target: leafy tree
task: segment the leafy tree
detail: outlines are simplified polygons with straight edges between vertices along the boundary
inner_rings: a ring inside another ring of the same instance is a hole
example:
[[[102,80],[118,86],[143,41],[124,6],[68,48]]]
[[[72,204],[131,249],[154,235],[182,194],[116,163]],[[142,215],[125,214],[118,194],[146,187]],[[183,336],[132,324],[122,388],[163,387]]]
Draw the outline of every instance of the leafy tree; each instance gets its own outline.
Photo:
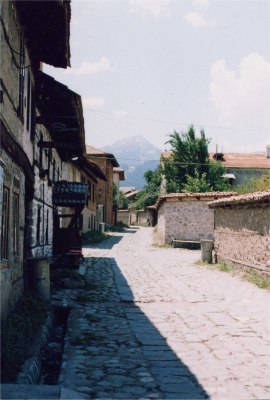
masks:
[[[119,192],[119,209],[128,209],[128,200],[126,196],[120,191]]]
[[[206,175],[205,171],[200,177],[198,170],[195,170],[195,176],[188,175],[187,178],[187,182],[183,185],[182,190],[184,192],[191,192],[196,193],[203,192],[207,192],[211,191],[211,186],[209,182],[208,183],[206,179]]]
[[[211,161],[210,159],[209,163],[209,167],[207,179],[210,184],[212,189],[210,190],[215,191],[226,191],[231,190],[231,187],[228,181],[223,176],[226,172],[225,168],[223,166],[220,161]]]
[[[267,172],[264,174],[259,178],[255,178],[245,182],[241,185],[240,185],[235,188],[237,192],[241,194],[245,194],[245,193],[261,191],[268,190],[270,189],[270,172]]]
[[[148,206],[155,204],[157,200],[160,193],[161,177],[161,168],[157,166],[157,169],[153,171],[149,169],[145,172],[144,177],[146,181],[146,183],[144,187],[137,196],[136,200],[135,201],[131,206],[131,208],[138,209],[144,209]]]
[[[114,208],[125,209],[129,208],[128,207],[128,201],[126,197],[124,195],[117,187],[114,183],[113,186],[113,204]]]
[[[167,143],[171,144],[172,154],[171,158],[163,158],[163,169],[162,171],[166,181],[166,189],[167,193],[188,191],[189,189],[194,192],[196,187],[199,192],[228,190],[229,186],[225,179],[221,176],[226,172],[220,162],[209,161],[208,145],[210,140],[206,138],[203,129],[200,133],[200,137],[196,137],[194,128],[191,124],[187,132],[183,132],[179,133],[175,131],[171,134]]]

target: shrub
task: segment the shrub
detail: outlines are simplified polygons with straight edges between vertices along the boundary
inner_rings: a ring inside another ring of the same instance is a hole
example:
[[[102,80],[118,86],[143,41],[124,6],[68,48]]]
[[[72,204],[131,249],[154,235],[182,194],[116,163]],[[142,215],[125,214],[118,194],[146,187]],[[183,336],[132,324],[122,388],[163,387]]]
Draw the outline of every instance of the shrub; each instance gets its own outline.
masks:
[[[121,221],[119,221],[116,225],[112,226],[111,227],[106,229],[107,231],[116,232],[122,232],[127,228],[128,228],[130,227]]]
[[[84,244],[96,244],[108,238],[108,235],[104,234],[103,232],[91,230],[92,231],[88,231],[82,235]]]

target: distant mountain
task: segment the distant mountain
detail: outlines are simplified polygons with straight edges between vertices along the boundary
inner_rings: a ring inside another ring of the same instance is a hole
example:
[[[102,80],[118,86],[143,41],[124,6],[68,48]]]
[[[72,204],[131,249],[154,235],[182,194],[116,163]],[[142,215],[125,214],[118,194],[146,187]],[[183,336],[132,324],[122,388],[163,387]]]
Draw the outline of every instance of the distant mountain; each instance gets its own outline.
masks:
[[[121,182],[121,186],[133,186],[137,189],[141,189],[145,185],[144,174],[148,169],[154,170],[158,166],[160,158],[161,150],[153,145],[142,136],[136,136],[118,141],[111,145],[104,147],[104,150],[113,153],[121,167],[125,170],[126,181]]]

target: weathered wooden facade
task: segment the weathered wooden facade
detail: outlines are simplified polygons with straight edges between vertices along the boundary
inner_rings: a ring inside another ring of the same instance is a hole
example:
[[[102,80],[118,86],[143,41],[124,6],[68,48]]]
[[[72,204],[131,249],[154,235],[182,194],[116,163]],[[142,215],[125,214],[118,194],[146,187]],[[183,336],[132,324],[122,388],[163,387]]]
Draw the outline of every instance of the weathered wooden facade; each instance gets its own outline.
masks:
[[[65,178],[65,166],[72,157],[84,154],[84,134],[82,109],[80,97],[41,71],[42,62],[58,67],[66,68],[70,63],[69,37],[70,27],[70,1],[27,2],[15,1],[0,1],[0,51],[1,55],[0,74],[0,106],[1,110],[0,123],[1,140],[0,145],[0,220],[1,238],[0,263],[1,297],[1,318],[6,316],[16,303],[25,289],[37,285],[41,282],[39,274],[44,278],[39,288],[46,299],[49,295],[49,262],[53,249],[53,224],[55,207],[53,203],[53,188],[56,182]],[[65,116],[61,120],[58,116]]]

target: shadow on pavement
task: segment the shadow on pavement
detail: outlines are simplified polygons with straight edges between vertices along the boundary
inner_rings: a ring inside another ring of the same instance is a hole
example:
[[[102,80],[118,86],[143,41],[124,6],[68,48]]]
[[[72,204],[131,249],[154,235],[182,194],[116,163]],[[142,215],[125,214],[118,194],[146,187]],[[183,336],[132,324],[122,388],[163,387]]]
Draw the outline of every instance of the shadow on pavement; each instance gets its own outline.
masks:
[[[83,244],[83,248],[90,249],[112,249],[114,245],[119,243],[122,239],[124,237],[120,235],[118,236],[112,236],[107,239],[101,241],[101,242],[94,244]]]
[[[112,249],[113,246],[117,244],[123,239],[123,235],[121,235],[121,232],[115,232],[114,235],[112,235],[106,239],[101,241],[101,242],[94,244],[90,244],[84,243],[83,246],[84,248],[91,249]],[[135,229],[126,228],[123,233],[129,233],[131,234],[136,233],[139,228],[133,228]]]
[[[86,277],[100,289],[92,292],[94,300],[92,304],[100,315],[106,308],[106,313],[100,322],[96,324],[97,332],[107,332],[103,344],[104,355],[112,358],[117,357],[119,370],[122,370],[122,374],[128,376],[130,371],[130,364],[134,361],[133,374],[137,372],[138,378],[133,385],[123,383],[120,393],[115,389],[113,398],[118,398],[117,395],[126,395],[128,399],[145,398],[157,398],[181,400],[194,399],[205,399],[209,397],[195,376],[178,356],[174,352],[168,344],[166,340],[148,318],[141,310],[139,303],[135,302],[133,294],[126,280],[118,266],[114,258],[98,258],[88,271]],[[149,392],[134,395],[134,386],[142,385],[137,390],[142,388]],[[113,381],[110,376],[110,369],[104,371],[107,383],[111,382],[113,390]],[[115,340],[115,354],[109,354],[108,352],[112,346],[112,340]],[[150,376],[141,372],[143,367],[150,372]],[[125,342],[125,353],[121,350]],[[126,340],[120,346],[121,338]],[[122,320],[117,318],[122,313]],[[121,324],[124,317],[125,325]],[[131,358],[127,364],[127,357]],[[128,364],[129,368],[125,369]],[[127,336],[131,338],[127,340]]]

